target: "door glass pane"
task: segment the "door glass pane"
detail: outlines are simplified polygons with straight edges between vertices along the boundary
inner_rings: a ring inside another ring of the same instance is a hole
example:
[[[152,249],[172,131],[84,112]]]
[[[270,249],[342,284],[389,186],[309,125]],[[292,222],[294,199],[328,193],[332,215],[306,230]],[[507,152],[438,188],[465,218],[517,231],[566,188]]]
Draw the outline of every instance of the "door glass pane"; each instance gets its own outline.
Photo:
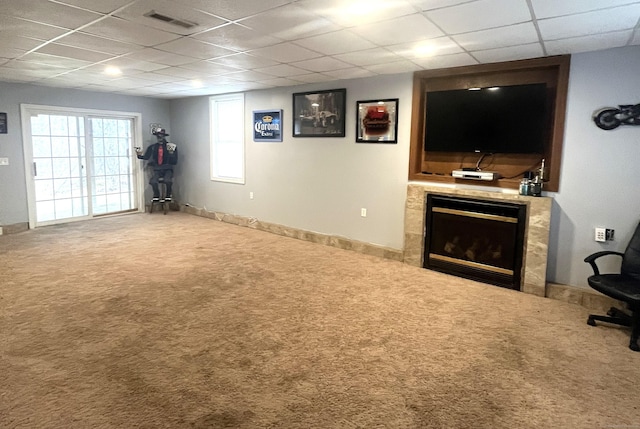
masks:
[[[33,137],[32,141],[33,145],[33,157],[51,157],[51,141],[50,137]]]
[[[95,205],[94,213],[105,213],[135,208],[134,203],[135,199],[133,171],[131,154],[133,145],[132,136],[132,121],[128,119],[96,118],[91,118],[93,153],[93,169],[91,179]]]
[[[46,179],[53,178],[53,174],[52,161],[50,158],[33,158],[36,165],[36,172],[37,174],[36,179]]]

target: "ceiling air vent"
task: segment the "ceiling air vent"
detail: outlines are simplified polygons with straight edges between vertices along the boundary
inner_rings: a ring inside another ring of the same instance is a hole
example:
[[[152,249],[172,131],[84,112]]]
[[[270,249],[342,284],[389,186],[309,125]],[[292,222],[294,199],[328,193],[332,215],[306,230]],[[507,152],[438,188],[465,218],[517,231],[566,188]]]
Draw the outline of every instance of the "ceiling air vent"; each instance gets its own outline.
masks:
[[[192,28],[198,25],[198,24],[191,22],[170,17],[156,12],[153,10],[144,14],[144,16],[162,21],[171,24],[182,27],[188,29]]]

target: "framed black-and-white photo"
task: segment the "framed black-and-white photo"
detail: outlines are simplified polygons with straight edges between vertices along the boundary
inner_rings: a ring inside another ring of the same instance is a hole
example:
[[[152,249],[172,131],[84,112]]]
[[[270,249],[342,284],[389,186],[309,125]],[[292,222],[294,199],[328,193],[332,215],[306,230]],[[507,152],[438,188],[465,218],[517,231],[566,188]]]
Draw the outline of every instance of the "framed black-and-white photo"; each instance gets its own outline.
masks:
[[[398,117],[398,99],[383,99],[381,100],[369,100],[357,102],[356,120],[356,142],[363,143],[397,143]]]
[[[293,127],[293,137],[345,137],[346,88],[320,91],[297,93],[293,93],[293,110],[294,114]]]
[[[0,113],[0,134],[7,134],[7,113]]]

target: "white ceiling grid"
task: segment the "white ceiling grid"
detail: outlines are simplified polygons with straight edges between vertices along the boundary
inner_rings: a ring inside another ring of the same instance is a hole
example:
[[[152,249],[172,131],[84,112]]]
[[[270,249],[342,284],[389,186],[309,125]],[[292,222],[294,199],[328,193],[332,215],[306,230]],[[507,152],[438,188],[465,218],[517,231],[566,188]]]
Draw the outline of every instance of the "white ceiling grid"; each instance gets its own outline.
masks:
[[[589,51],[640,44],[640,1],[619,0],[231,0],[3,0],[0,12],[0,81],[31,83],[40,85],[166,98],[174,98],[321,82],[419,70],[494,62]],[[149,17],[151,12],[191,25],[182,26]],[[105,74],[106,67],[117,67],[121,73],[116,75]]]

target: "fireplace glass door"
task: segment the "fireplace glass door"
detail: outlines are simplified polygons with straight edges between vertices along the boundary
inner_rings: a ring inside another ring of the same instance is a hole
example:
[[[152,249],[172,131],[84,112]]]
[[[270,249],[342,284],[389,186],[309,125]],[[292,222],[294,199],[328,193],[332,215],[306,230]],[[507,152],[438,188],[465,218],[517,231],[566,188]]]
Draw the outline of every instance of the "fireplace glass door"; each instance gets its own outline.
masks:
[[[519,290],[520,288],[526,217],[526,205],[484,200],[479,200],[429,194],[426,200],[427,207],[426,214],[424,267],[504,287]]]

